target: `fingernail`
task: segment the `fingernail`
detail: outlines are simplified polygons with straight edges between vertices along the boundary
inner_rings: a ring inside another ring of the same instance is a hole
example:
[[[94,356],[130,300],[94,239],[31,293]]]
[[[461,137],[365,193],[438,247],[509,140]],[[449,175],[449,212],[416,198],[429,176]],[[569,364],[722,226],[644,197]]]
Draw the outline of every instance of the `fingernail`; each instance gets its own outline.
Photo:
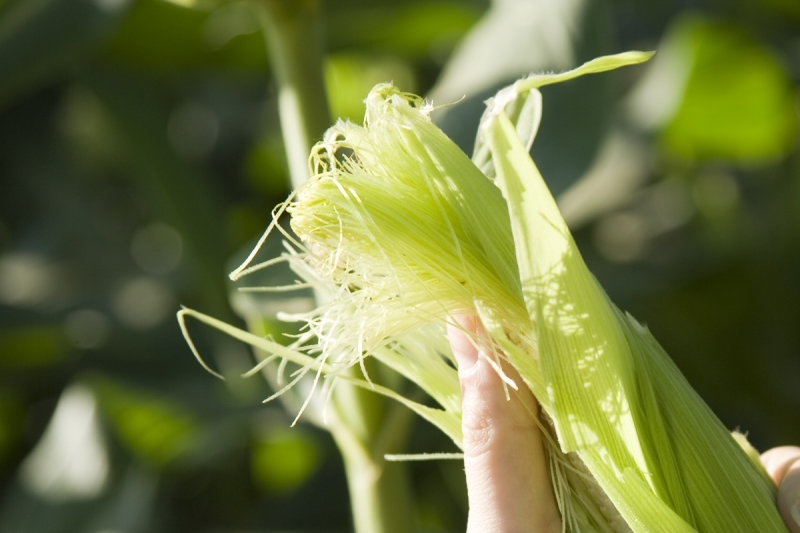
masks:
[[[794,504],[790,509],[790,513],[792,518],[797,525],[800,526],[800,500],[799,500],[794,503]]]
[[[451,317],[447,325],[447,333],[452,350],[458,366],[459,371],[464,372],[474,366],[478,359],[478,351],[469,335],[475,332],[476,324],[476,318],[468,316]]]

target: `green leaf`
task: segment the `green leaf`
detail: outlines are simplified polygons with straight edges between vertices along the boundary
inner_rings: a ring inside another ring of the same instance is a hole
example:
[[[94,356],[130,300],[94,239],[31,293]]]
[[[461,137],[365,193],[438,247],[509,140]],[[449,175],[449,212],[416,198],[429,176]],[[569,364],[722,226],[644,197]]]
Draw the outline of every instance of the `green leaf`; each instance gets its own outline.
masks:
[[[493,97],[487,101],[487,107],[481,119],[473,153],[473,161],[488,177],[494,177],[494,171],[490,151],[486,143],[484,131],[499,113],[503,112],[514,126],[526,150],[530,150],[536,136],[542,117],[542,97],[538,89],[545,86],[571,80],[588,74],[599,73],[647,61],[653,56],[654,52],[629,51],[624,53],[596,58],[574,69],[560,73],[545,73],[535,74],[520,80],[501,90]]]
[[[0,368],[24,368],[46,366],[63,360],[69,351],[66,338],[63,332],[62,328],[42,325],[19,328],[12,331],[0,331]]]
[[[560,447],[565,452],[576,452],[635,533],[666,531],[687,532],[748,531],[786,531],[775,508],[769,484],[644,328],[616,310],[587,268],[551,194],[508,117],[501,111],[487,126],[486,133],[497,174],[497,182],[508,202],[526,306],[534,324],[545,389],[532,389],[555,425]]]
[[[346,48],[360,45],[402,57],[411,57],[428,56],[435,47],[447,49],[455,45],[457,41],[478,19],[479,13],[462,3],[443,1],[431,2],[390,3],[391,7],[359,9],[336,9],[327,20],[327,31],[333,48]]]
[[[285,430],[266,435],[255,442],[251,454],[251,468],[253,477],[258,485],[269,492],[284,493],[292,492],[302,485],[314,472],[320,463],[320,451],[315,440],[305,432],[299,429]]]
[[[197,438],[200,430],[200,423],[188,409],[160,395],[130,387],[103,376],[96,376],[90,380],[93,389],[96,393],[101,410],[106,414],[121,439],[133,453],[150,463],[162,467],[188,450]]]
[[[337,117],[343,120],[360,121],[364,114],[363,96],[376,84],[390,80],[398,87],[405,91],[415,91],[416,86],[413,73],[408,63],[392,57],[372,57],[364,55],[348,54],[337,54],[328,57],[325,64],[325,73],[327,93],[332,116]]]
[[[672,30],[667,42],[686,50],[689,54],[677,68],[686,69],[688,73],[675,76],[686,80],[683,96],[674,115],[663,130],[663,144],[674,153],[688,159],[728,158],[743,161],[763,161],[780,157],[793,145],[797,132],[797,114],[792,84],[786,69],[772,51],[756,42],[741,29],[733,25],[713,22],[697,18],[682,19]]]
[[[445,434],[452,439],[455,444],[460,448],[462,447],[462,437],[460,413],[455,413],[429,407],[409,399],[388,388],[375,384],[370,384],[364,381],[343,377],[341,379],[364,389],[369,390],[394,400],[404,405],[413,411],[422,418],[441,430]]]
[[[526,307],[537,331],[542,370],[546,382],[561,385],[548,388],[548,396],[539,400],[553,415],[562,449],[567,452],[602,447],[617,471],[638,466],[641,471],[647,470],[627,403],[615,401],[602,406],[619,388],[631,390],[636,378],[624,369],[630,369],[630,352],[602,291],[584,264],[555,202],[509,120],[501,114],[487,132],[498,176],[497,181],[509,204]],[[585,388],[586,383],[596,384],[591,388]],[[561,354],[557,358],[545,354]],[[625,441],[634,444],[626,448]]]

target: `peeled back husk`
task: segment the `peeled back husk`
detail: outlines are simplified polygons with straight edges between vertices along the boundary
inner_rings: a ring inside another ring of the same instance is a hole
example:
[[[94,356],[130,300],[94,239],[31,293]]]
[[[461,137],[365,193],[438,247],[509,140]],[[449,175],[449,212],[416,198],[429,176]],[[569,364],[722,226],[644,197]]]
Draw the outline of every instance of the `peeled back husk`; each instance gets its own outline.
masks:
[[[681,374],[647,329],[614,306],[587,268],[552,197],[529,154],[542,112],[539,86],[646,60],[650,55],[633,52],[596,60],[568,73],[527,78],[497,94],[482,120],[473,162],[430,121],[431,108],[422,101],[387,84],[377,85],[368,96],[364,126],[339,121],[315,148],[311,158],[312,180],[300,189],[288,208],[302,253],[293,256],[306,278],[329,291],[324,304],[305,317],[313,344],[293,346],[334,367],[351,367],[371,355],[422,386],[441,406],[439,410],[417,404],[378,384],[371,385],[376,391],[399,399],[445,431],[460,446],[458,382],[443,330],[449,316],[477,313],[498,347],[493,356],[509,360],[540,403],[556,499],[567,531],[702,532],[786,532],[775,506],[773,485],[760,466],[751,460]]]

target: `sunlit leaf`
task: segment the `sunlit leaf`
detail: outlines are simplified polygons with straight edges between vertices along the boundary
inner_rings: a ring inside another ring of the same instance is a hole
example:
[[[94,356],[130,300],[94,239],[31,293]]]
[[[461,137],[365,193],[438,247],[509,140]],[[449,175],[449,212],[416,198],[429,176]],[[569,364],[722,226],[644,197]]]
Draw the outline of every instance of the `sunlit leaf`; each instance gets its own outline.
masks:
[[[675,29],[670,39],[683,40],[691,55],[683,58],[689,71],[683,97],[674,116],[663,131],[663,141],[670,150],[681,156],[693,159],[726,158],[748,161],[756,161],[775,158],[786,152],[795,138],[797,126],[797,114],[791,84],[785,68],[772,51],[756,42],[740,28],[733,25],[711,22],[701,19],[685,19]]]

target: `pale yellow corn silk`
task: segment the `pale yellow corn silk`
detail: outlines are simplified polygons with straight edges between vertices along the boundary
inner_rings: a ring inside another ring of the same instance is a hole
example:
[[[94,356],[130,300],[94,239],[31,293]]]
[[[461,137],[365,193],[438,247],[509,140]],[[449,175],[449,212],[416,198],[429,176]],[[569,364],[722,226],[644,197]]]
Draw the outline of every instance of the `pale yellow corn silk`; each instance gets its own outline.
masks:
[[[774,486],[692,389],[649,332],[611,303],[586,266],[525,145],[533,141],[541,112],[539,86],[646,60],[650,55],[634,52],[596,59],[569,73],[530,77],[497,94],[481,124],[474,163],[430,121],[430,105],[385,83],[377,86],[368,94],[364,127],[339,121],[310,155],[312,177],[287,204],[298,241],[286,257],[305,280],[325,291],[318,310],[298,318],[308,323],[304,334],[288,349],[236,332],[237,337],[301,365],[302,370],[334,375],[373,356],[415,382],[441,405],[441,410],[420,405],[367,380],[343,378],[399,400],[445,431],[460,447],[460,397],[456,370],[443,330],[448,317],[477,313],[499,349],[493,356],[508,359],[540,402],[554,489],[566,532],[786,532],[774,504]],[[213,319],[190,312],[209,323]]]

